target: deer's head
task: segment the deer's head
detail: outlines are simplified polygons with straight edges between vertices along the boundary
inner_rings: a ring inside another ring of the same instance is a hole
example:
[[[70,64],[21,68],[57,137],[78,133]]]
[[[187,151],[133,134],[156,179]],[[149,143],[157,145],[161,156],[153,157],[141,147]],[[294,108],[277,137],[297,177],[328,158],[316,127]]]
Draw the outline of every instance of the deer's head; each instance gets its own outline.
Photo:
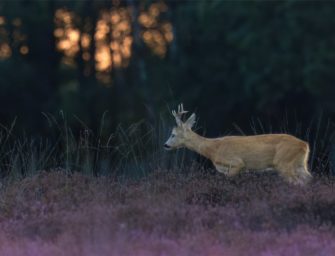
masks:
[[[175,126],[172,130],[172,132],[169,138],[164,145],[165,150],[170,150],[178,148],[183,147],[188,137],[195,122],[196,117],[194,113],[184,122],[182,120],[182,115],[188,112],[183,109],[183,104],[178,105],[178,111],[172,110],[172,114],[175,118],[175,119],[177,126]]]

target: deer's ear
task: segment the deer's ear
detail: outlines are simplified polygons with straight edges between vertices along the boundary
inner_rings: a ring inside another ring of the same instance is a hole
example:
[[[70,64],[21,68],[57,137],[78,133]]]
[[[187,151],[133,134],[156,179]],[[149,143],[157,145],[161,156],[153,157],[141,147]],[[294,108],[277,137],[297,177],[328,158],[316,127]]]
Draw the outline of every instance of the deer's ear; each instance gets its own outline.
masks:
[[[189,129],[193,129],[192,128],[194,125],[196,121],[196,116],[194,112],[187,120],[184,124],[185,128]]]

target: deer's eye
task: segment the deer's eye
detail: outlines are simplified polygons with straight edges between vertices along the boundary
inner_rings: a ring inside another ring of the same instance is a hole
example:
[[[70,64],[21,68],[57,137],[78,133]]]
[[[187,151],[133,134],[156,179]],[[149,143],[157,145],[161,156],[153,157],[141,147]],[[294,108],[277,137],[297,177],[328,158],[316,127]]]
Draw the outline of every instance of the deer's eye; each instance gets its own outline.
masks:
[[[171,136],[172,138],[176,136],[174,135],[173,133]]]

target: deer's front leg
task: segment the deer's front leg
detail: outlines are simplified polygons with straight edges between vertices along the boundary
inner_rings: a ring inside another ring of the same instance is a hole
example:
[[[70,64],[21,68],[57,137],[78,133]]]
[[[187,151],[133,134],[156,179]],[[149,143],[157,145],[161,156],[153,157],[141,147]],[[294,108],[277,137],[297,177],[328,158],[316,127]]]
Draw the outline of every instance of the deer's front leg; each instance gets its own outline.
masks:
[[[213,163],[217,171],[226,175],[230,177],[234,176],[240,172],[244,167],[243,161],[238,159],[237,160],[233,160],[227,163],[217,162],[215,162]]]
[[[227,166],[222,165],[224,164],[214,163],[214,165],[217,171],[226,175],[228,175],[229,171],[229,167]]]

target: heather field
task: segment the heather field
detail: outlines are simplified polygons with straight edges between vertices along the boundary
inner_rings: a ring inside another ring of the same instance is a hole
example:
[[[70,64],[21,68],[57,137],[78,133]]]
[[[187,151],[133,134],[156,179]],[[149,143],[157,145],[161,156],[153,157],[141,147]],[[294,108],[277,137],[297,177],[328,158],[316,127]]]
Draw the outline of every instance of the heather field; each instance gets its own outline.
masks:
[[[335,255],[335,203],[334,178],[316,177],[307,187],[297,187],[287,184],[274,173],[266,173],[262,174],[248,173],[229,179],[211,170],[195,170],[191,172],[156,170],[146,177],[138,180],[123,180],[104,176],[96,178],[92,176],[58,170],[44,171],[17,181],[5,182],[1,185],[0,204],[0,255],[16,256],[23,255],[146,255],[320,255]]]
[[[335,256],[335,1],[299,0],[14,0],[0,0],[0,256]],[[291,182],[302,183],[310,178],[306,168],[314,177],[304,186],[288,184],[271,168],[278,168]]]

